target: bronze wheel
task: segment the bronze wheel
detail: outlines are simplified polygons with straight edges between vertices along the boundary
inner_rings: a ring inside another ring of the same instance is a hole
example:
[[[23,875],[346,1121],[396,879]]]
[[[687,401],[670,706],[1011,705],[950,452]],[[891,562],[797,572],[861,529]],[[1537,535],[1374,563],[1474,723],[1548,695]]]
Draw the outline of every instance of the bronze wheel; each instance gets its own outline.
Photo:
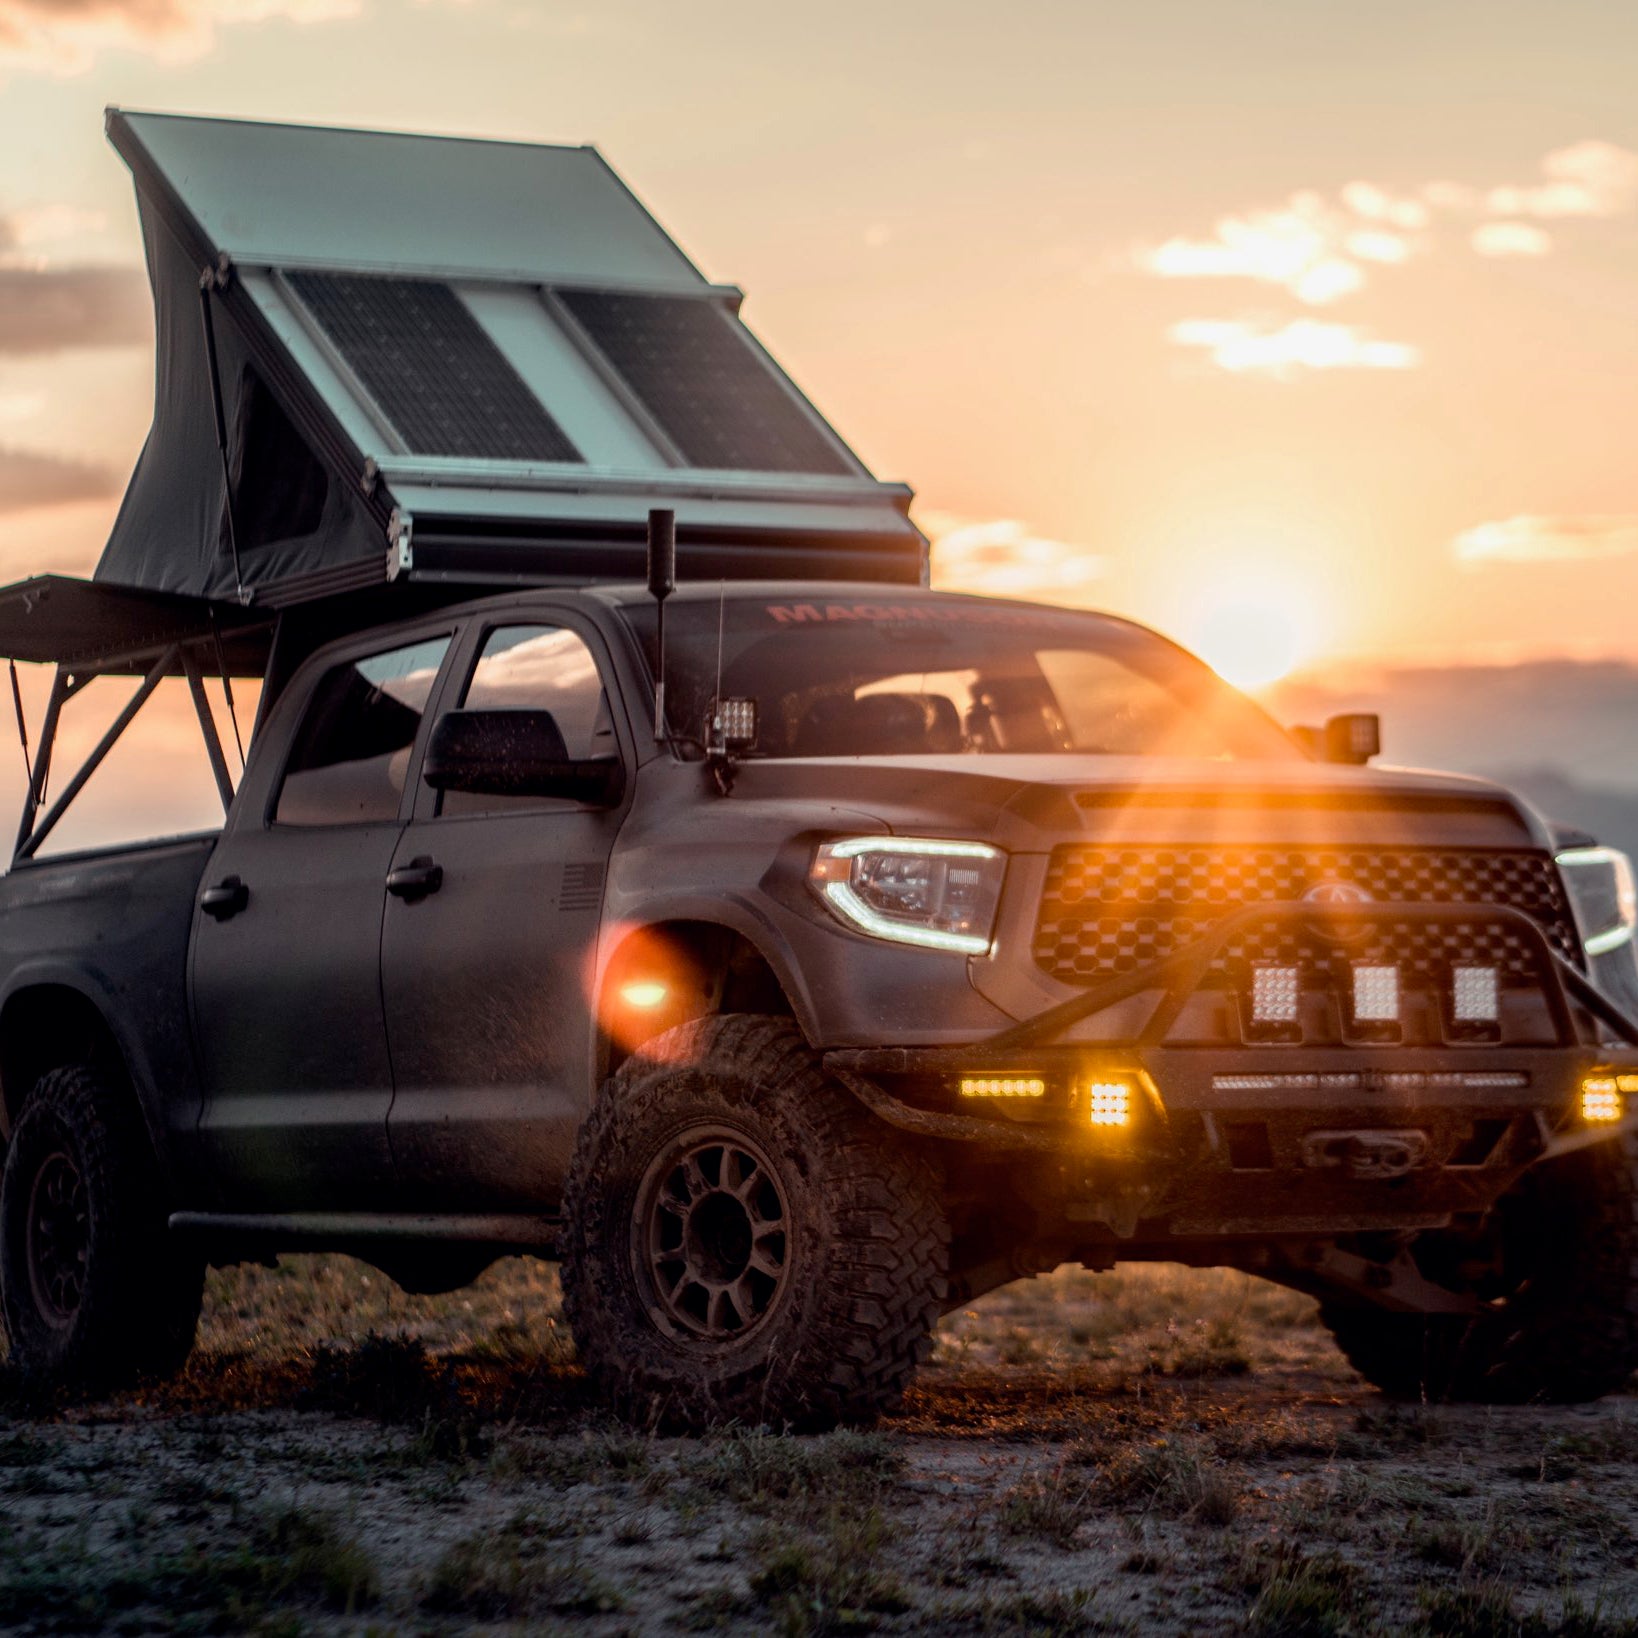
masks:
[[[72,1325],[83,1298],[90,1239],[89,1203],[83,1176],[69,1153],[61,1149],[48,1154],[36,1170],[28,1204],[26,1256],[31,1293],[43,1319],[60,1330]]]
[[[768,1316],[784,1292],[790,1257],[790,1230],[785,1196],[773,1164],[752,1140],[733,1131],[708,1129],[685,1132],[658,1155],[640,1185],[632,1233],[634,1270],[655,1319],[702,1337],[725,1341],[750,1335]]]

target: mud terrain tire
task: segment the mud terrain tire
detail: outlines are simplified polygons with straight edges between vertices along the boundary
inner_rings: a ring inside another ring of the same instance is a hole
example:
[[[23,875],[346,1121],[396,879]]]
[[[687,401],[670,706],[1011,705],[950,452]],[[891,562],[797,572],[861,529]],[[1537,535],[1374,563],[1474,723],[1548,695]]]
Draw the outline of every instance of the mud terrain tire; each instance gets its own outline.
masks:
[[[1638,1367],[1638,1139],[1628,1133],[1532,1171],[1498,1206],[1508,1289],[1477,1318],[1392,1314],[1359,1307],[1322,1307],[1322,1317],[1351,1364],[1384,1393],[1399,1399],[1508,1403],[1592,1401],[1620,1388]]]
[[[738,1014],[685,1024],[653,1040],[606,1082],[577,1142],[564,1202],[563,1288],[566,1313],[588,1372],[621,1414],[645,1426],[702,1427],[725,1422],[811,1429],[867,1421],[892,1406],[926,1353],[946,1290],[948,1239],[937,1166],[925,1151],[872,1117],[825,1076],[797,1030],[784,1020]]]
[[[0,1184],[0,1294],[13,1368],[40,1386],[103,1390],[177,1372],[193,1347],[203,1292],[204,1263],[175,1244],[166,1225],[166,1210],[152,1148],[130,1101],[90,1069],[71,1066],[45,1075],[27,1100],[13,1131]]]

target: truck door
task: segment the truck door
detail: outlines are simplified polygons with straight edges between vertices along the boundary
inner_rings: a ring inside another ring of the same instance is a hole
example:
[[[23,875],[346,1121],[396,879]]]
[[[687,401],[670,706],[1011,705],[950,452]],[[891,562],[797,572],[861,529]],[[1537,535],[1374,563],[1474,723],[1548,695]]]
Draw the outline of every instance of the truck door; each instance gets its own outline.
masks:
[[[394,876],[418,885],[388,899],[383,932],[383,990],[396,1089],[389,1130],[406,1207],[423,1211],[505,1211],[556,1206],[576,1131],[591,1096],[597,1027],[588,995],[607,864],[624,809],[598,810],[569,800],[485,796],[423,789],[393,861]],[[599,636],[565,613],[560,624],[514,622],[475,632],[465,687],[445,689],[445,702],[476,710],[543,709],[554,714],[571,759],[621,754],[633,766],[623,712],[611,710],[614,683]]]
[[[388,649],[369,648],[326,669],[292,719],[275,717],[266,742],[277,744],[295,727],[283,765],[259,774],[254,757],[234,822],[211,860],[196,917],[191,976],[194,1024],[206,1091],[200,1146],[229,1211],[371,1210],[389,1203],[393,1179],[386,1121],[393,1087],[380,996],[380,939],[387,880],[403,821],[409,771],[449,637],[441,634]]]

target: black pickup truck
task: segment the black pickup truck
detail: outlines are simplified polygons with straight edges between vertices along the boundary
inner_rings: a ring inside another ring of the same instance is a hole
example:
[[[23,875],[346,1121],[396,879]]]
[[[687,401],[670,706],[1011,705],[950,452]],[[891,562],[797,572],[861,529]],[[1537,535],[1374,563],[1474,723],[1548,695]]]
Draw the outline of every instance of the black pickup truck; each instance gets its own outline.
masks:
[[[749,581],[686,587],[665,606],[663,717],[655,715],[660,611],[640,586],[513,592],[366,629],[312,652],[266,712],[221,833],[44,859],[28,843],[0,888],[0,1277],[13,1363],[48,1378],[101,1383],[179,1368],[193,1341],[206,1265],[319,1248],[360,1255],[415,1292],[454,1289],[511,1252],[561,1258],[567,1311],[586,1367],[628,1413],[812,1425],[871,1416],[907,1382],[942,1311],[1053,1266],[1160,1260],[1240,1268],[1313,1294],[1348,1357],[1384,1391],[1505,1399],[1596,1397],[1638,1365],[1638,1063],[1631,876],[1623,856],[1552,832],[1507,791],[1471,779],[1369,766],[1369,721],[1297,739],[1173,644],[1122,619],[901,587]]]

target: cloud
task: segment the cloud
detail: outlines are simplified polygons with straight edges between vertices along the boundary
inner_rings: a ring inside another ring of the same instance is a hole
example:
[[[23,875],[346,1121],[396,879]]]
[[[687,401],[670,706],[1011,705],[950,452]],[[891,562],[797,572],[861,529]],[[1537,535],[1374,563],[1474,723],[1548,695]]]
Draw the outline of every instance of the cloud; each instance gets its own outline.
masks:
[[[220,27],[282,18],[299,23],[319,22],[357,15],[363,0],[0,0],[0,59],[65,73],[83,70],[105,49],[139,49],[171,61],[196,58],[211,49]]]
[[[1527,185],[1506,185],[1490,188],[1484,199],[1485,208],[1493,215],[1547,218],[1586,217],[1610,217],[1625,214],[1638,205],[1638,153],[1601,140],[1587,140],[1548,152],[1540,165],[1546,181]]]
[[[1463,564],[1549,562],[1618,556],[1638,552],[1638,515],[1624,514],[1583,515],[1518,515],[1507,519],[1483,523],[1460,533],[1452,543],[1453,555]]]
[[[1473,249],[1482,256],[1493,258],[1524,258],[1541,257],[1551,253],[1552,237],[1543,229],[1530,223],[1514,221],[1484,223],[1473,231],[1470,240]]]
[[[1085,547],[1035,535],[1024,522],[1014,519],[972,520],[935,512],[924,514],[923,520],[931,540],[932,584],[943,590],[1042,598],[1051,601],[1072,599],[1074,594],[1103,576],[1104,558]]]
[[[1306,192],[1293,195],[1284,208],[1221,218],[1211,239],[1172,238],[1155,247],[1137,250],[1134,259],[1140,268],[1162,278],[1243,278],[1276,284],[1307,304],[1325,304],[1356,291],[1366,281],[1363,271],[1343,253],[1350,224],[1318,194]]]
[[[0,447],[0,515],[106,497],[118,491],[118,477],[107,468],[48,454]]]
[[[1194,319],[1172,325],[1169,338],[1180,345],[1207,349],[1216,365],[1233,373],[1260,373],[1287,379],[1303,371],[1338,369],[1411,369],[1420,363],[1420,352],[1410,344],[1372,339],[1353,326],[1304,318],[1279,326],[1239,320]]]
[[[1638,153],[1594,138],[1549,151],[1541,161],[1541,180],[1480,188],[1450,181],[1427,182],[1413,195],[1399,194],[1362,179],[1343,185],[1334,200],[1312,189],[1293,194],[1283,206],[1222,217],[1210,238],[1175,237],[1133,253],[1138,268],[1165,278],[1248,278],[1280,285],[1305,303],[1324,304],[1360,289],[1367,280],[1362,264],[1395,265],[1407,261],[1426,242],[1424,234],[1441,216],[1460,215],[1515,219],[1494,226],[1520,229],[1519,218],[1615,217],[1638,209]],[[1543,254],[1551,246],[1543,235],[1531,251],[1483,249],[1477,233],[1473,245],[1482,254]],[[1508,236],[1514,246],[1526,241],[1515,231]],[[1506,243],[1501,235],[1490,235],[1490,244]]]
[[[1398,229],[1412,231],[1426,227],[1430,218],[1429,205],[1423,199],[1395,195],[1369,182],[1356,181],[1343,186],[1340,195],[1343,205],[1356,216],[1368,221],[1385,224]]]
[[[38,268],[0,265],[0,355],[20,356],[49,354],[76,348],[141,344],[151,335],[150,307],[145,278],[137,270],[103,267]]]

